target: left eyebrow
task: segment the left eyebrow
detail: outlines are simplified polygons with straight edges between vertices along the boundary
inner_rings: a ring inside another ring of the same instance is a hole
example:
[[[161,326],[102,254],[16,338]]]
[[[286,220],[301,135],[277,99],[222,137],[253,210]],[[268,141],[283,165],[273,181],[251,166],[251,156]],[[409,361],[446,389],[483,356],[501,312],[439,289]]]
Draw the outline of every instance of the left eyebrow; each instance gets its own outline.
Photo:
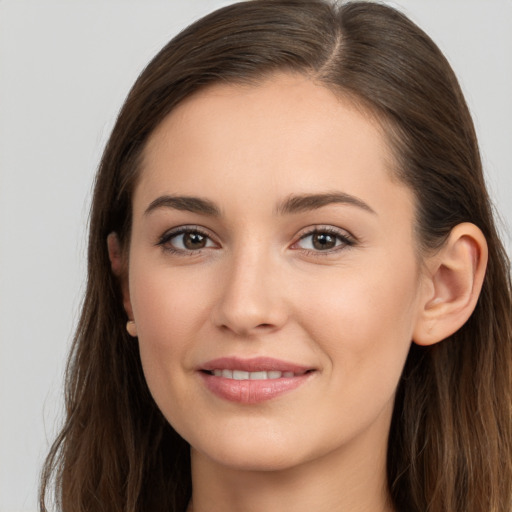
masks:
[[[352,195],[341,192],[326,192],[328,193],[293,195],[289,196],[277,206],[276,213],[283,215],[296,213],[313,210],[332,204],[345,204],[358,207],[368,212],[376,215],[376,212],[366,203],[360,199]]]
[[[179,196],[163,195],[152,201],[143,214],[148,215],[153,211],[162,208],[169,208],[178,210],[187,211],[194,213],[216,217],[220,216],[220,210],[215,203],[209,200],[201,198],[189,196]]]

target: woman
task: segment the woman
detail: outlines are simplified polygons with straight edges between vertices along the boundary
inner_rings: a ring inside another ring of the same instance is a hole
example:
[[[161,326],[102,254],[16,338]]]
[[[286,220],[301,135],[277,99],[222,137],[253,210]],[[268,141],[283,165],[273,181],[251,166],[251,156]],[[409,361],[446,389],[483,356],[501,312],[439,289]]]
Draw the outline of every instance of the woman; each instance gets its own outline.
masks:
[[[88,288],[69,366],[66,423],[48,458],[43,478],[41,509],[53,473],[62,510],[169,510],[184,511],[275,510],[508,511],[512,508],[511,389],[512,321],[509,265],[494,226],[472,121],[453,71],[432,41],[398,11],[375,3],[357,2],[336,6],[311,0],[257,0],[228,6],[196,22],[170,42],[145,69],[128,96],[105,151],[96,181],[90,228]]]

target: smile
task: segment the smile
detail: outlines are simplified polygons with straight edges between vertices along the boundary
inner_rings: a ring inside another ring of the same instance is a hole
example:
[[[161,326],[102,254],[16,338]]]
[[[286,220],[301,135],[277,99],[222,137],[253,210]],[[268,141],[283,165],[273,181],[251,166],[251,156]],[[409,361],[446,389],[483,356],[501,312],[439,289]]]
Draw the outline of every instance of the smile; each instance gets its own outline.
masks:
[[[315,369],[271,358],[262,357],[249,359],[232,358],[228,357],[214,360],[202,365],[199,372],[203,382],[207,389],[216,396],[224,400],[241,404],[255,404],[271,400],[298,388],[307,382],[316,373]]]

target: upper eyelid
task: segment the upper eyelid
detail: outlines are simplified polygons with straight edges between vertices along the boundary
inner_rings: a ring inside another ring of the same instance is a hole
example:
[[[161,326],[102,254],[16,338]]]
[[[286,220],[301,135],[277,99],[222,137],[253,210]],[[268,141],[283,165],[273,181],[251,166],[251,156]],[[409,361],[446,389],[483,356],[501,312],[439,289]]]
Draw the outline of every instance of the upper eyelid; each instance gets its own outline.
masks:
[[[197,232],[205,235],[210,236],[210,230],[201,226],[197,225],[181,225],[169,229],[165,231],[161,236],[161,238],[171,235],[177,235],[186,232]]]

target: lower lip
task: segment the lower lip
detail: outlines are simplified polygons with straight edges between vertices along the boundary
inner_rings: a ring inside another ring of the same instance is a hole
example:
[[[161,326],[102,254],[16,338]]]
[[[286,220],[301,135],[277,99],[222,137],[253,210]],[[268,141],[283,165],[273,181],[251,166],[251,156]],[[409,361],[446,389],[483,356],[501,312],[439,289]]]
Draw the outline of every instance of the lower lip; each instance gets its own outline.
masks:
[[[201,371],[200,374],[207,387],[212,393],[221,398],[233,402],[244,404],[255,404],[270,400],[297,388],[306,382],[311,376],[313,372],[308,373],[293,377],[285,378],[258,380],[236,380],[222,377],[218,377]]]

